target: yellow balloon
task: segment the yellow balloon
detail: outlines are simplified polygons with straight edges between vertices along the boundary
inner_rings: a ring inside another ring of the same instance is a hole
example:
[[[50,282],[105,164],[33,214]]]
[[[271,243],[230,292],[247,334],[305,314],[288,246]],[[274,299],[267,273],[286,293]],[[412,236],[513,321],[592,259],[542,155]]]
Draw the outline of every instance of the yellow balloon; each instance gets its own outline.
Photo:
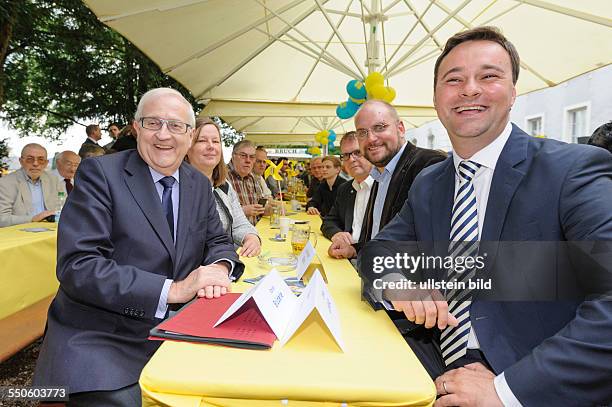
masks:
[[[384,86],[380,85],[374,87],[367,93],[369,93],[372,99],[385,100],[385,98],[387,94],[387,90]]]
[[[384,99],[387,103],[391,103],[395,98],[396,97],[396,93],[395,89],[391,87],[386,87],[387,93]]]
[[[366,89],[370,94],[370,89],[375,87],[376,86],[381,85],[381,87],[384,83],[384,78],[382,74],[378,72],[373,72],[369,74],[365,80]]]

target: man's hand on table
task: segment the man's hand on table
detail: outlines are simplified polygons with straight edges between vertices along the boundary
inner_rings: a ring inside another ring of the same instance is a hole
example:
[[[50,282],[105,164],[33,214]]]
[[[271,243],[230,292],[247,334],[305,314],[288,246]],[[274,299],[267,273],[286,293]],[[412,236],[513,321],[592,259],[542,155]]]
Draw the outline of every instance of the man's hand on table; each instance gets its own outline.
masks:
[[[46,210],[34,216],[33,216],[31,220],[33,222],[40,222],[50,215],[54,215],[56,211]]]
[[[347,243],[343,241],[333,242],[328,249],[328,254],[330,257],[339,259],[343,258],[350,259],[356,257],[357,253],[355,249],[352,245]]]
[[[181,281],[175,281],[171,284],[168,296],[167,303],[184,303],[190,301],[194,296],[210,298],[217,298],[231,291],[231,282],[229,278],[229,268],[225,262],[215,264],[211,264],[206,266],[201,266],[191,272],[188,277]]]
[[[307,213],[311,215],[320,215],[320,214],[319,210],[315,207],[310,207],[307,209]]]
[[[343,243],[348,245],[352,245],[354,243],[352,237],[351,233],[345,232],[338,232],[331,237],[331,241],[334,243]]]
[[[460,368],[451,370],[438,377],[435,381],[437,393],[441,397],[435,401],[434,407],[452,406],[497,407],[504,407],[497,394],[494,384],[495,374],[489,370],[481,363],[473,363]]]

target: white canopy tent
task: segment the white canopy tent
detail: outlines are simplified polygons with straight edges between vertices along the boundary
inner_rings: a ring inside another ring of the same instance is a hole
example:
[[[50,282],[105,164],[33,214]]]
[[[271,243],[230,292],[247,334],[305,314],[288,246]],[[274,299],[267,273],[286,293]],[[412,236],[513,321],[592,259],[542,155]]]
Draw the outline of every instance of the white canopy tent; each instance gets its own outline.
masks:
[[[394,103],[409,128],[436,118],[432,105],[433,65],[447,38],[459,31],[481,25],[495,25],[516,45],[522,60],[522,70],[517,87],[520,94],[555,85],[596,68],[612,63],[612,6],[608,0],[340,0],[84,0],[101,21],[126,37],[160,66],[162,70],[179,81],[207,106],[202,114],[220,116],[259,144],[302,144],[314,141],[314,133],[331,128],[340,134],[352,128],[352,119],[342,121],[336,117],[335,106],[347,98],[345,86],[350,79],[364,79],[370,71],[380,71],[397,93]]]

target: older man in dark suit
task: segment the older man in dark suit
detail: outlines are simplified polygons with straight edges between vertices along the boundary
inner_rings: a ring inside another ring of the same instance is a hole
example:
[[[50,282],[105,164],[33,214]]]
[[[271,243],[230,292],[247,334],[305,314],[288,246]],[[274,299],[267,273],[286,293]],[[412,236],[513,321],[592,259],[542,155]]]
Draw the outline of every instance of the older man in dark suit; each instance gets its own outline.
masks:
[[[229,291],[231,280],[238,278],[243,270],[228,236],[224,233],[217,213],[210,183],[202,174],[183,161],[191,142],[195,116],[190,104],[174,89],[161,88],[149,91],[141,99],[135,116],[134,127],[139,139],[138,149],[86,160],[81,163],[74,188],[63,211],[58,233],[58,258],[57,271],[60,287],[49,309],[48,327],[35,372],[34,386],[68,386],[72,405],[110,405],[131,406],[140,404],[140,391],[137,383],[141,371],[160,343],[147,340],[149,331],[167,315],[169,306],[177,306],[197,297],[217,297]]]

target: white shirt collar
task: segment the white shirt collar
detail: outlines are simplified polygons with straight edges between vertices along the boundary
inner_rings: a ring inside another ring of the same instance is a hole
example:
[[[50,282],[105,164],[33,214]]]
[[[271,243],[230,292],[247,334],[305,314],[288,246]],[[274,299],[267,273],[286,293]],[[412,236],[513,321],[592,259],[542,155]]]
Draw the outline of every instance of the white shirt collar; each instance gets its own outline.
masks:
[[[369,189],[370,188],[371,188],[374,182],[374,180],[369,174],[368,177],[360,183],[355,179],[353,180],[352,184],[353,188],[357,191],[359,191],[365,188]]]
[[[512,130],[512,126],[511,122],[508,122],[501,134],[489,144],[474,154],[469,160],[479,164],[484,167],[494,170],[497,162],[505,145],[509,138]],[[456,172],[458,171],[458,166],[464,159],[457,154],[453,152],[453,161]]]

